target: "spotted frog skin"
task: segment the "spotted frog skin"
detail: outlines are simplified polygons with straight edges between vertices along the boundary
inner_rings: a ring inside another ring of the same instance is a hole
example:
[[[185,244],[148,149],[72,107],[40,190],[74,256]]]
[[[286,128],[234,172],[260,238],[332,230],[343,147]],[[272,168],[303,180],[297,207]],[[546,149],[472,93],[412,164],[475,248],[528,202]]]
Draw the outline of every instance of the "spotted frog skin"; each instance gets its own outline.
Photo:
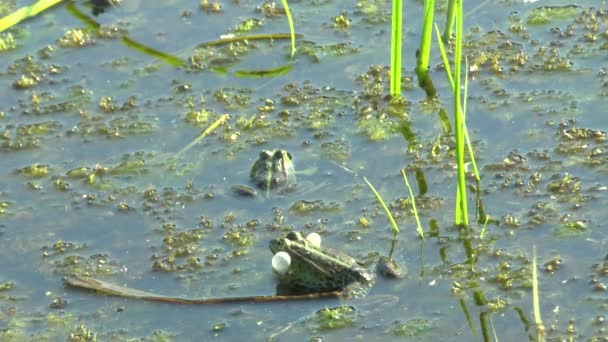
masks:
[[[250,179],[252,184],[259,189],[264,191],[268,194],[272,190],[290,191],[296,186],[296,174],[292,156],[289,152],[281,149],[271,151],[264,150],[259,154],[259,158],[254,163],[250,172]],[[232,187],[233,192],[241,196],[248,197],[254,197],[258,195],[254,188],[244,185],[236,185]]]
[[[296,175],[292,156],[289,152],[280,149],[272,151],[263,150],[253,165],[250,174],[250,179],[253,184],[260,189],[264,190],[271,189],[275,189],[281,187],[295,185],[296,181]]]
[[[302,237],[300,233],[290,232],[286,236],[271,240],[269,247],[273,253],[282,252],[287,252],[292,260],[288,270],[280,279],[281,285],[289,287],[294,292],[304,293],[338,291],[346,290],[348,294],[357,296],[363,293],[373,285],[376,276],[361,265],[353,258],[342,252],[325,247],[317,247]]]

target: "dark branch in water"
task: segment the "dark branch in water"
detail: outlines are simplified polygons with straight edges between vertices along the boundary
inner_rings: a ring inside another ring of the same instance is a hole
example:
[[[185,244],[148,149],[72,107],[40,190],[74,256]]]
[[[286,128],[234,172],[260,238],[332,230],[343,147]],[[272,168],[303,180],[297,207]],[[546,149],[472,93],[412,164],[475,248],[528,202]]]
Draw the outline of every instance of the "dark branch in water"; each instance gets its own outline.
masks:
[[[64,280],[66,285],[76,288],[95,291],[103,294],[151,301],[176,304],[192,304],[196,305],[211,304],[236,303],[258,303],[299,300],[305,300],[340,297],[342,293],[339,291],[325,292],[297,295],[279,295],[257,296],[231,297],[203,299],[191,299],[185,298],[164,296],[109,283],[99,280],[87,277],[69,277]]]

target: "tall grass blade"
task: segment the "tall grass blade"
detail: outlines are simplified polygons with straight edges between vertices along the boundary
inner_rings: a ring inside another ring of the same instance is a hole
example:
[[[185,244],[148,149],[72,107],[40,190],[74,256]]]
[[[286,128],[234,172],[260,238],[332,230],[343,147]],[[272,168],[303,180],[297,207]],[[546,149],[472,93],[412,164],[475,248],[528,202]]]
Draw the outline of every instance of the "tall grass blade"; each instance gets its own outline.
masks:
[[[225,114],[221,116],[206,129],[193,141],[191,143],[181,150],[175,155],[175,158],[177,158],[196,144],[212,132],[223,123],[229,119],[229,114]]]
[[[148,55],[173,66],[185,66],[187,62],[174,55],[158,50],[132,39],[125,35],[123,35],[121,39],[121,43],[130,48],[141,53]],[[73,2],[69,2],[66,6],[67,11],[83,23],[91,30],[98,30],[101,26],[99,23],[84,13],[79,9],[76,6]]]
[[[126,46],[143,54],[145,54],[155,58],[173,66],[179,67],[180,66],[185,66],[186,62],[180,58],[176,56],[153,48],[144,44],[138,42],[126,36],[121,37],[121,42]]]
[[[537,341],[541,342],[545,341],[544,336],[545,329],[542,320],[540,311],[539,296],[538,285],[537,268],[536,247],[534,244],[532,247],[533,254],[532,259],[532,274],[533,296],[533,307],[536,326],[537,336]]]
[[[401,93],[401,76],[402,54],[401,55],[402,48],[402,0],[393,0],[392,3],[391,47],[391,59],[390,82],[390,94],[393,96],[399,96]]]
[[[296,49],[295,45],[295,41],[296,37],[295,34],[295,30],[291,13],[287,0],[282,0],[282,3],[285,9],[290,29],[291,41],[291,56],[292,58],[295,54]]]
[[[466,144],[468,149],[469,156],[477,182],[480,182],[480,176],[475,159],[466,124],[467,103],[468,95],[468,73],[469,69],[468,64],[468,60],[469,59],[465,58],[465,82],[464,87],[463,110],[463,126],[465,137]]]
[[[458,224],[468,225],[468,215],[466,189],[465,169],[464,160],[464,128],[463,130],[464,115],[461,109],[461,77],[462,55],[463,19],[463,5],[462,0],[457,0],[456,31],[456,39],[454,63],[454,105],[456,136],[457,155],[458,177],[458,193],[457,212],[460,211],[461,218],[455,222]]]
[[[453,75],[451,70],[450,61],[449,63],[447,52],[446,52],[444,44],[440,38],[439,40],[440,34],[439,29],[437,25],[435,25],[436,35],[438,38],[438,47],[439,47],[447,78],[451,88],[453,92],[454,90],[454,82]]]
[[[241,35],[237,36],[226,37],[219,39],[199,44],[195,48],[200,48],[211,47],[216,46],[227,45],[234,42],[255,41],[260,40],[280,40],[291,39],[292,36],[291,33],[272,33],[268,34]],[[295,37],[300,38],[303,36],[299,34],[296,34]]]
[[[364,180],[370,188],[385,211],[387,217],[393,229],[393,232],[396,236],[400,231],[390,211],[380,195],[369,181],[364,176]]]
[[[289,73],[292,69],[292,64],[286,64],[279,67],[271,69],[253,70],[239,70],[235,72],[235,76],[242,78],[265,78],[274,77],[282,75]]]
[[[41,0],[31,5],[23,7],[8,15],[1,19],[0,20],[0,32],[1,32],[9,28],[30,17],[32,17],[56,4],[63,0]]]
[[[465,301],[463,297],[459,297],[459,303],[464,315],[468,325],[473,335],[477,335],[471,316]]]
[[[458,183],[456,198],[455,223],[460,224],[468,225],[468,215],[464,158],[465,132],[465,115],[463,112],[461,104],[461,74],[462,52],[463,18],[462,0],[457,1],[456,30],[456,39],[454,63],[454,71],[452,74],[445,50],[442,40],[438,38],[439,46],[445,66],[447,76],[451,86],[454,98],[455,131],[457,151]],[[436,25],[436,33],[439,38],[439,30]]]
[[[417,72],[419,75],[428,72],[429,63],[432,38],[432,25],[434,18],[434,0],[424,0],[424,14],[422,31],[419,49],[418,61],[417,66]]]
[[[425,195],[428,191],[428,183],[427,183],[425,175],[423,171],[419,169],[418,168],[415,172],[415,176],[418,187],[419,193],[418,192],[418,197]]]
[[[411,202],[412,208],[417,225],[417,230],[420,237],[424,240],[424,233],[420,221],[415,202],[415,198],[407,177],[405,170],[401,169],[401,173],[403,176],[405,183],[406,186],[410,195]]]
[[[463,121],[465,138],[469,154],[473,168],[477,181],[480,181],[480,176],[475,159],[473,150],[471,145],[469,136],[468,131],[466,127],[466,109],[468,93],[468,62],[465,58],[466,68],[465,76],[464,99],[463,109],[462,111],[464,115],[464,119]],[[447,77],[453,92],[455,86],[453,77],[444,44],[440,39],[438,39],[438,44],[443,62],[444,63]],[[439,38],[439,29],[437,25],[435,26],[437,38]]]

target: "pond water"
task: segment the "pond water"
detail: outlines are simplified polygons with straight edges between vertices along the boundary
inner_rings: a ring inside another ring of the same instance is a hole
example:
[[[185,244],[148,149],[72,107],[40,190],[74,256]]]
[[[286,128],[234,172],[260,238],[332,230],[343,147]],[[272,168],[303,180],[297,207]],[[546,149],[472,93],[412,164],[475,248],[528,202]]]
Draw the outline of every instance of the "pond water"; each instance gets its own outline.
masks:
[[[467,229],[453,226],[456,179],[454,137],[443,130],[438,110],[452,111],[452,99],[437,48],[433,47],[429,70],[439,97],[430,101],[415,80],[415,57],[421,24],[422,1],[404,2],[404,110],[397,110],[389,104],[390,2],[370,0],[346,3],[332,0],[290,1],[298,36],[296,56],[289,58],[289,39],[259,40],[210,46],[223,35],[288,33],[288,24],[280,4],[246,1],[203,2],[174,0],[170,1],[124,1],[96,16],[86,3],[61,4],[9,30],[16,46],[0,52],[0,333],[2,340],[86,340],[94,335],[99,340],[312,340],[490,340],[494,334],[502,341],[520,341],[535,338],[531,277],[533,244],[537,250],[541,312],[548,338],[581,340],[608,339],[608,241],[605,227],[608,165],[606,135],[608,12],[595,1],[535,1],[468,1],[465,5],[466,54],[473,70],[468,89],[467,124],[481,175],[480,191],[468,198],[472,225]],[[392,257],[410,269],[404,280],[379,279],[366,298],[200,306],[162,304],[101,295],[65,287],[62,278],[82,274],[158,294],[195,298],[275,294],[276,281],[271,269],[268,241],[290,230],[321,233],[322,243],[364,260],[370,253],[389,254],[393,238],[392,227],[362,177],[369,178],[389,205],[400,227]],[[249,183],[249,171],[261,150],[286,149],[293,155],[299,181],[295,191],[252,198],[235,196],[230,187]],[[426,238],[420,241],[400,169],[408,170]],[[354,308],[330,327],[315,314],[319,309],[343,305]],[[229,118],[199,142],[185,148],[225,113]],[[30,2],[6,0],[0,7],[0,17]],[[299,200],[318,201],[313,211],[297,211],[291,206]],[[446,3],[440,2],[435,16],[439,24],[444,22]],[[487,224],[475,222],[480,207],[490,216]],[[264,77],[250,77],[280,67],[284,72]]]

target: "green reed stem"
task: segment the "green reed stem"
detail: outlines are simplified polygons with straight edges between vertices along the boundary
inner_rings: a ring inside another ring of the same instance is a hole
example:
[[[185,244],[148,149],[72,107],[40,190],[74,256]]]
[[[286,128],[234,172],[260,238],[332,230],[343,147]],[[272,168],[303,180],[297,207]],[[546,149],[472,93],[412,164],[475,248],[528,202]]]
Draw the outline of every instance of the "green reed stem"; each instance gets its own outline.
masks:
[[[449,43],[452,33],[452,27],[453,29],[456,13],[456,0],[449,0],[448,6],[448,10],[446,14],[446,21],[443,34],[442,39],[445,44]]]
[[[56,4],[63,0],[41,0],[31,5],[23,7],[8,15],[0,19],[0,32],[1,32],[9,28],[30,17],[32,17]]]
[[[457,0],[456,32],[455,59],[454,71],[455,75],[454,100],[454,105],[456,136],[457,155],[458,177],[458,199],[456,212],[460,212],[460,221],[456,215],[456,224],[461,224],[468,225],[468,214],[466,190],[465,168],[464,161],[464,115],[461,109],[461,77],[462,55],[463,19],[463,5],[462,0]]]
[[[434,0],[424,0],[424,15],[422,31],[419,49],[418,61],[417,66],[417,72],[419,75],[423,73],[427,73],[429,64],[432,39],[432,25],[434,18]]]
[[[445,67],[447,77],[450,83],[454,97],[455,129],[457,152],[458,180],[458,187],[456,197],[455,224],[461,224],[468,225],[468,217],[464,156],[464,151],[465,139],[469,148],[469,152],[476,175],[479,180],[479,175],[476,164],[474,161],[474,156],[466,128],[466,113],[461,104],[461,77],[462,55],[463,19],[463,8],[462,0],[457,0],[456,23],[456,38],[454,64],[454,72],[452,73],[443,42],[439,37],[439,30],[436,25],[436,31],[439,47]],[[467,93],[468,77],[465,81],[465,97]]]
[[[424,240],[424,234],[422,226],[420,222],[419,216],[417,210],[415,202],[415,197],[412,190],[407,177],[405,170],[401,169],[401,173],[403,176],[405,183],[407,189],[408,189],[410,196],[412,208],[413,213],[416,220],[418,233],[422,240]]]
[[[402,53],[401,55],[402,47],[402,0],[393,0],[392,3],[391,47],[391,59],[390,82],[390,94],[393,96],[399,96],[401,93],[401,85]]]
[[[296,40],[294,24],[287,0],[282,0],[283,5],[285,9],[290,29],[291,41],[291,56],[292,58],[295,54],[296,49],[295,44],[295,38]]]
[[[400,231],[390,211],[380,195],[369,181],[364,176],[364,180],[370,188],[383,208],[390,223],[393,229],[393,232],[396,236]]]
[[[468,132],[466,125],[466,109],[468,93],[468,62],[465,58],[465,80],[464,95],[463,108],[462,113],[464,114],[463,127],[466,142],[469,154],[473,168],[477,181],[480,181],[480,176],[475,159]],[[455,88],[455,84],[447,54],[445,50],[445,46],[443,42],[439,39],[438,40],[438,44],[441,54],[442,59],[445,67],[447,77],[453,93]],[[436,35],[439,38],[440,37],[438,25],[435,25]]]

